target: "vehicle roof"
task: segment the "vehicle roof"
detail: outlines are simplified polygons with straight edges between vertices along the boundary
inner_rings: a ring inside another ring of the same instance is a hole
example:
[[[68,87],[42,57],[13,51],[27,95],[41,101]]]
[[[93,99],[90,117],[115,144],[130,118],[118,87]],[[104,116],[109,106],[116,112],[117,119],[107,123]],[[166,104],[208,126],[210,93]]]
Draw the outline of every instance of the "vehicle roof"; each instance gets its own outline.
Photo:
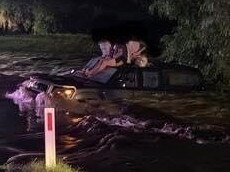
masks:
[[[150,66],[140,68],[141,67],[139,67],[135,65],[124,65],[120,67],[117,68],[139,68],[142,70],[176,70],[185,71],[198,72],[200,71],[196,68],[191,67],[189,66],[183,65],[172,63],[167,63],[158,61],[154,61],[154,62],[149,65]]]

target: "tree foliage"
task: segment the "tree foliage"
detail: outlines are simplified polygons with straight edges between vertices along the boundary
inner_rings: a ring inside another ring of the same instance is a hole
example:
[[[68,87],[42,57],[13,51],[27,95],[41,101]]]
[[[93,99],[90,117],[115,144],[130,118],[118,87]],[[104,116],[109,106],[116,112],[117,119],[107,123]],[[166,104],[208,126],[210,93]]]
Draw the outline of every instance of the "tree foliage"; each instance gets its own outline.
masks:
[[[58,28],[57,27],[57,19],[54,12],[50,10],[46,4],[42,3],[36,3],[36,5],[34,5],[33,12],[34,19],[33,28],[33,33],[36,34],[40,34],[44,35],[46,34],[53,33],[57,32]]]
[[[131,19],[136,17],[131,14],[140,15],[138,11],[141,8],[134,3],[133,0],[128,0],[125,2],[122,0],[102,0],[98,1],[92,0],[0,0],[0,29],[6,30],[10,32],[44,34],[54,33],[56,32],[61,33],[65,33],[88,32],[94,25],[94,19],[101,15],[106,15],[115,14],[121,18],[126,18],[128,15]],[[113,21],[113,18],[109,20]]]
[[[1,0],[0,3],[0,13],[2,13],[2,19],[1,24],[5,25],[6,22],[8,26],[6,27],[10,27],[12,30],[13,31],[17,30],[23,33],[26,32],[31,32],[33,19],[32,10],[32,0]]]
[[[56,32],[58,27],[58,20],[55,9],[54,10],[50,4],[42,0],[0,0],[0,13],[2,13],[1,23],[4,27],[5,30],[8,26],[9,33],[10,32],[16,33],[14,32],[24,33],[45,34],[52,33]],[[6,25],[5,23],[7,23],[7,26]]]
[[[162,38],[162,42],[164,46],[164,51],[161,57],[167,61],[173,61],[197,67],[201,70],[210,84],[215,84],[221,86],[225,85],[230,86],[230,21],[230,4],[229,0],[189,0],[154,0],[148,10],[153,14],[157,14],[164,17],[177,21],[177,25],[174,29],[174,31],[171,35],[167,35]]]

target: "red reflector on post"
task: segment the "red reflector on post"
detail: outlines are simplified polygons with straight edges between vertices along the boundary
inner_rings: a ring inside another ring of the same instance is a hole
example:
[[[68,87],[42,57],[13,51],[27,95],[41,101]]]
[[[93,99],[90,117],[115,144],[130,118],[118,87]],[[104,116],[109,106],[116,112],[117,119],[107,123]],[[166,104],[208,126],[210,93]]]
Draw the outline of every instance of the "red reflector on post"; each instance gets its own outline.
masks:
[[[48,131],[52,131],[52,127],[53,129],[52,124],[52,113],[48,113],[47,116],[48,120],[47,118],[48,122],[47,126],[48,125],[47,127]]]

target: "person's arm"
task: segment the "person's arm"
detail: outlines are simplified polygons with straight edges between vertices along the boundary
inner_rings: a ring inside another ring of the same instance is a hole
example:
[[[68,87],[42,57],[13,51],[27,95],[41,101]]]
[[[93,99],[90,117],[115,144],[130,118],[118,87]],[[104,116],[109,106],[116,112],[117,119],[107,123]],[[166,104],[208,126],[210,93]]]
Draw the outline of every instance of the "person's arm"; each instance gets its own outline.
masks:
[[[105,69],[106,69],[106,67],[110,66],[112,67],[117,65],[116,60],[114,59],[105,59],[103,60],[99,63],[91,70],[87,72],[86,73],[87,76],[89,77],[97,74]]]
[[[124,63],[123,61],[120,61],[116,63],[116,67],[122,66]]]
[[[142,52],[146,50],[146,47],[143,47],[143,48],[137,51],[138,52],[133,52],[132,54],[133,56],[137,56],[141,54]]]
[[[97,58],[92,58],[83,68],[82,70],[84,70],[92,68],[97,64],[95,63],[99,63],[97,62],[103,57],[95,57]]]

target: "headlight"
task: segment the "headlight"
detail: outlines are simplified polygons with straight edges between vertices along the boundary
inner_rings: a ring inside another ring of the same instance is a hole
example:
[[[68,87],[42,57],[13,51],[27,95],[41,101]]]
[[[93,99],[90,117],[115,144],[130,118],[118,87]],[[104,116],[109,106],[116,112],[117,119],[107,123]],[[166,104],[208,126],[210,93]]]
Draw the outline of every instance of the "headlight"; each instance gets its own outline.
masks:
[[[55,95],[57,95],[67,99],[72,99],[76,92],[76,88],[74,87],[68,86],[70,87],[65,86],[61,87],[57,87],[55,86],[52,91],[51,93]]]
[[[67,97],[71,97],[73,95],[74,91],[75,90],[67,89],[64,91],[64,93]]]

